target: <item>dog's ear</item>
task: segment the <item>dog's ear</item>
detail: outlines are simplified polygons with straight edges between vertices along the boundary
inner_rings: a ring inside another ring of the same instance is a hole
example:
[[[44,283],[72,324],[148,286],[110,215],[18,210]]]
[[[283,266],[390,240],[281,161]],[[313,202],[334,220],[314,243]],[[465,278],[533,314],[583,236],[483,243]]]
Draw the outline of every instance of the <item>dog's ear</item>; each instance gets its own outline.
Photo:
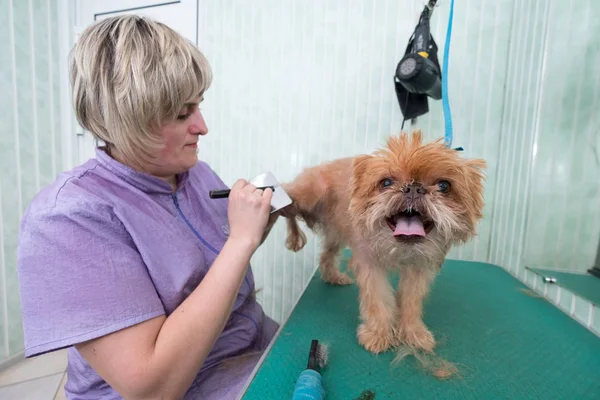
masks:
[[[485,160],[481,159],[467,159],[464,163],[464,175],[468,185],[472,187],[482,187],[486,179],[485,170],[487,168],[487,164]]]
[[[466,166],[469,168],[475,169],[478,174],[480,174],[483,170],[487,169],[487,164],[485,160],[481,159],[470,159],[466,160]]]
[[[374,156],[368,155],[362,155],[354,158],[352,170],[351,185],[351,197],[354,198],[361,197],[367,197],[370,189],[365,183],[365,177],[368,172],[370,163]]]
[[[465,194],[464,201],[472,218],[472,223],[475,224],[477,220],[483,217],[484,197],[484,185],[486,177],[484,171],[487,167],[487,163],[482,159],[466,159],[464,165],[464,183],[467,190]]]

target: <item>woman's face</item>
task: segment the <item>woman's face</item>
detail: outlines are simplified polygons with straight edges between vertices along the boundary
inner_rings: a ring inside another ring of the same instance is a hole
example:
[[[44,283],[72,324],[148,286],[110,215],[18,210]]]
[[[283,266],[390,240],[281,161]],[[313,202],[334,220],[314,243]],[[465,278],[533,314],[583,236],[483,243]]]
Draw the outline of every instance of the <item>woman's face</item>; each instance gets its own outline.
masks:
[[[160,133],[164,143],[162,148],[157,156],[157,161],[152,174],[159,177],[168,178],[186,171],[195,166],[198,161],[197,150],[197,144],[199,136],[208,134],[208,129],[204,119],[199,108],[199,105],[202,99],[197,99],[188,102],[180,111],[176,119],[171,121],[164,123]]]

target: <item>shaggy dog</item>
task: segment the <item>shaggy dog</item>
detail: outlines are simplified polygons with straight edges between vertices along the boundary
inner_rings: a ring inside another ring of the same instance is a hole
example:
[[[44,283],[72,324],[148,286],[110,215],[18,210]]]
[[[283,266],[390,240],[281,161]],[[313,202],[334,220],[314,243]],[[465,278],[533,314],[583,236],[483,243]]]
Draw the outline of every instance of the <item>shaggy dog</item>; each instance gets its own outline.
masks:
[[[322,236],[323,244],[319,267],[322,279],[330,284],[343,285],[352,283],[352,279],[337,268],[336,257],[342,247],[348,246],[353,252],[348,268],[355,275],[359,289],[361,323],[357,331],[358,342],[370,352],[378,353],[400,344],[431,352],[435,345],[434,337],[422,321],[423,301],[451,246],[467,242],[476,234],[476,225],[482,217],[485,161],[478,159],[463,159],[457,151],[445,147],[441,139],[424,145],[421,132],[417,131],[410,136],[405,133],[389,138],[386,147],[371,154],[341,159],[306,169],[292,182],[282,185],[294,202],[287,213],[288,234],[286,245],[291,251],[299,251],[306,243],[306,237],[298,226],[297,219],[303,220],[311,230]],[[388,278],[388,269],[399,270],[401,277],[397,293],[391,288]]]

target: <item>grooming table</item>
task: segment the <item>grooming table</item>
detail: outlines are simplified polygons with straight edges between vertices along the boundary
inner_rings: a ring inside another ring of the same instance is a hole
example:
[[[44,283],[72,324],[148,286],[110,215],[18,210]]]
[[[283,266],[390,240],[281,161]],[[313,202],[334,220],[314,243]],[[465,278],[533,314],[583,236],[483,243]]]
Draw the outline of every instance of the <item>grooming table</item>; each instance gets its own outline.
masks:
[[[305,369],[312,338],[328,345],[329,363],[322,372],[328,399],[356,400],[379,399],[545,399],[600,399],[600,339],[547,301],[524,293],[527,287],[500,267],[482,263],[455,261],[447,261],[435,282],[425,308],[425,322],[437,339],[436,355],[458,366],[459,375],[446,380],[439,380],[423,370],[411,355],[397,365],[391,364],[396,354],[391,351],[378,355],[371,354],[357,344],[356,329],[359,322],[357,286],[333,287],[322,282],[317,272],[257,370],[244,395],[243,400],[290,399],[299,373]],[[395,285],[398,277],[390,277]],[[344,270],[347,257],[342,261]]]

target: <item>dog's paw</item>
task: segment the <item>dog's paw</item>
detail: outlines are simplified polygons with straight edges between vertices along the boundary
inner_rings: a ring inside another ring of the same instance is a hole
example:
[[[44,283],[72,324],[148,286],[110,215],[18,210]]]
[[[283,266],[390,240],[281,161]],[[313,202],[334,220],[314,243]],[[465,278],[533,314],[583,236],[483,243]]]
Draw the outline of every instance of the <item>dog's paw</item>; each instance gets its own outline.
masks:
[[[357,334],[358,342],[368,351],[375,354],[383,352],[398,345],[398,343],[391,328],[383,329],[377,329],[363,323],[358,327]]]
[[[353,279],[346,274],[337,270],[332,270],[334,271],[329,271],[325,273],[322,273],[321,278],[323,281],[333,285],[343,286],[345,285],[349,285],[353,283]]]
[[[407,345],[411,347],[423,350],[427,352],[432,352],[436,343],[433,335],[427,328],[422,321],[408,324],[399,324],[397,329],[399,341],[403,344]]]

